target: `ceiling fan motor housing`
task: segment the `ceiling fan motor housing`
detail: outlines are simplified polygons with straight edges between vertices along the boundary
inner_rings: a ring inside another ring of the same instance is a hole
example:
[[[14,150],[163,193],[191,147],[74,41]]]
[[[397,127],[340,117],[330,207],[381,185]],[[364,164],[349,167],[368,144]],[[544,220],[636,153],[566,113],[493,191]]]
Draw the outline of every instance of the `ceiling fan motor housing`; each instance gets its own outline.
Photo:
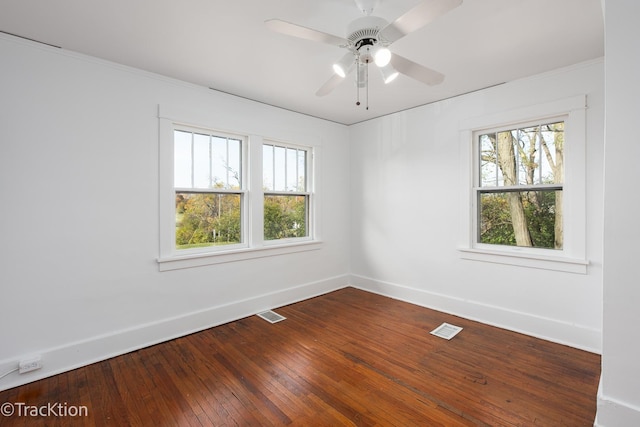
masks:
[[[388,25],[387,21],[382,18],[373,16],[366,16],[357,19],[350,23],[348,30],[349,33],[347,38],[354,48],[359,54],[359,60],[363,63],[369,63],[373,61],[371,49],[374,45],[380,42],[378,35],[381,30]]]

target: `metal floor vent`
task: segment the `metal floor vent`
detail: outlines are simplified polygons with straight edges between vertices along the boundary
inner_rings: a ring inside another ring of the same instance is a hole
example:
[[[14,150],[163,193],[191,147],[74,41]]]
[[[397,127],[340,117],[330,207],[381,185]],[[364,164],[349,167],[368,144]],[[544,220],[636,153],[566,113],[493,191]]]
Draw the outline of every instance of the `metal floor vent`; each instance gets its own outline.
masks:
[[[287,318],[271,310],[268,310],[257,314],[258,316],[267,321],[273,324],[281,321],[286,319]]]
[[[444,323],[429,333],[442,338],[450,340],[464,328],[456,326],[446,323]]]

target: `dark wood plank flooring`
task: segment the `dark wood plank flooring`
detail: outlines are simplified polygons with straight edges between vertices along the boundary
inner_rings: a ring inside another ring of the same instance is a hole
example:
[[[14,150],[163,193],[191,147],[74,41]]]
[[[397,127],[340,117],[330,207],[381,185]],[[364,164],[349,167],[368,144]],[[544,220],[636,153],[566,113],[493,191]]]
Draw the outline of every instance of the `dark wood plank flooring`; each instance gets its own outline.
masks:
[[[600,356],[350,288],[277,309],[287,320],[273,324],[253,316],[0,393],[0,404],[8,402],[37,406],[60,402],[70,406],[87,406],[87,417],[0,417],[0,425],[181,426],[246,426],[293,425],[316,426],[592,426],[595,417],[597,388],[600,372]],[[445,321],[465,328],[449,342],[428,333]]]

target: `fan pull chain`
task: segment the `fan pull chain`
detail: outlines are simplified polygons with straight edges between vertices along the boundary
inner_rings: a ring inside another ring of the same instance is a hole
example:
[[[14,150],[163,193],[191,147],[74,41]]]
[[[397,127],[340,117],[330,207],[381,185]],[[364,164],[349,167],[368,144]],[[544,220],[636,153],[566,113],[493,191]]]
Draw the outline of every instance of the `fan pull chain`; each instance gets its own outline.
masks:
[[[356,90],[357,94],[356,105],[359,106],[360,104],[360,69],[361,65],[359,61],[357,59],[356,66]]]
[[[366,68],[365,80],[366,92],[366,110],[369,110],[369,64],[367,61]]]

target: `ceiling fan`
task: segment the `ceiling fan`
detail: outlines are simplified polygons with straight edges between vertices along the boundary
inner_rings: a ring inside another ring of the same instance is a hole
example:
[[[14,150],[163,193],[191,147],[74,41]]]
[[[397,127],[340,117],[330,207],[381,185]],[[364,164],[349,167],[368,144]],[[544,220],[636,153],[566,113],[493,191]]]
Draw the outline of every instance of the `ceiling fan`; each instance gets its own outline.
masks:
[[[356,82],[358,88],[368,88],[368,64],[373,63],[378,66],[385,84],[391,82],[401,73],[428,85],[435,85],[444,81],[444,75],[391,52],[388,47],[394,42],[433,21],[440,16],[459,6],[463,0],[424,0],[390,24],[383,18],[371,15],[381,0],[355,0],[356,6],[365,15],[353,21],[348,25],[346,38],[340,37],[279,19],[270,19],[264,22],[268,28],[279,33],[304,39],[330,44],[347,50],[343,57],[333,65],[334,75],[316,91],[316,96],[325,96],[334,90],[344,79],[349,74],[356,68]],[[358,99],[356,104],[360,106],[358,89]]]

